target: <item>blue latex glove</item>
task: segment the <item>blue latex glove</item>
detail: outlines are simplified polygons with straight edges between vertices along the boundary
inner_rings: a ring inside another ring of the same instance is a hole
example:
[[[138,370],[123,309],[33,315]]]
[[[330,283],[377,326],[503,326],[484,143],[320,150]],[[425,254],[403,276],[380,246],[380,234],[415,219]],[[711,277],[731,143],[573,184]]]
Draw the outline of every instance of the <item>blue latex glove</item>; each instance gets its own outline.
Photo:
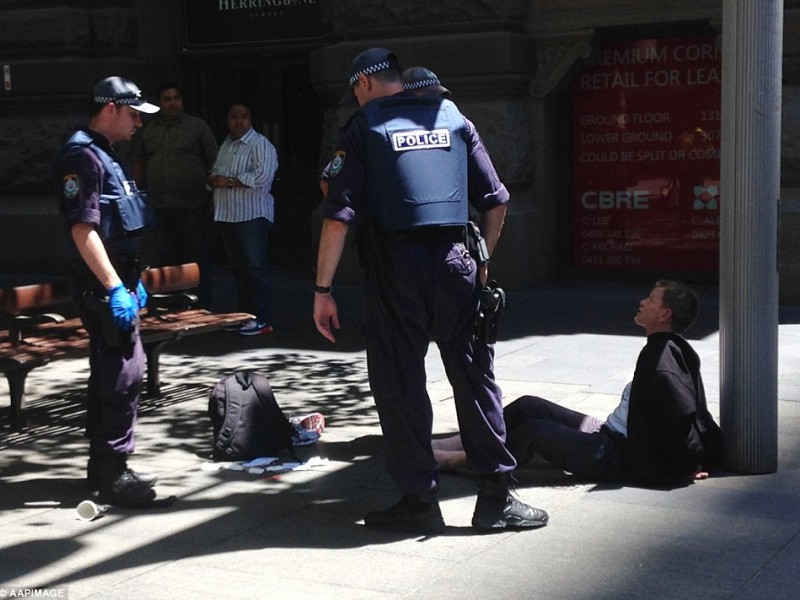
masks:
[[[136,295],[138,299],[138,305],[140,309],[146,308],[148,299],[148,294],[145,288],[141,279],[140,279],[137,285],[136,290]]]
[[[137,314],[137,308],[133,297],[129,291],[121,284],[120,284],[109,290],[109,302],[114,322],[121,330],[128,331],[131,329]]]

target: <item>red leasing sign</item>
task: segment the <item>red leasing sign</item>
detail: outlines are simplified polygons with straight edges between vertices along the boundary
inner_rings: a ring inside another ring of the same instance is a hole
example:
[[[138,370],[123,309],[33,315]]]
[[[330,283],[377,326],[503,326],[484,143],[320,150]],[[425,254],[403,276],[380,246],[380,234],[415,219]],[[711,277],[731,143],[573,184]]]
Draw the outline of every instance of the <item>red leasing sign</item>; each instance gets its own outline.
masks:
[[[573,265],[576,270],[627,271],[710,272],[718,270],[719,252],[721,52],[716,37],[700,37],[635,40],[606,44],[593,64],[580,71],[573,82]]]

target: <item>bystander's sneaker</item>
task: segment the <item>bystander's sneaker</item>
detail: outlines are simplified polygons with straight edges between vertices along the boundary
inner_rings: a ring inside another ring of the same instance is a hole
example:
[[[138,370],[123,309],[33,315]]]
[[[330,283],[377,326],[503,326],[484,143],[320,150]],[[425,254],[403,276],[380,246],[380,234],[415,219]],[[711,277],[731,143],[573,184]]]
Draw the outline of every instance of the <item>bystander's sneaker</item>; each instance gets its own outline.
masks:
[[[236,322],[238,323],[229,323],[222,326],[222,330],[224,331],[231,332],[237,332],[241,329],[243,324],[240,322]]]
[[[250,336],[273,333],[273,327],[261,321],[253,320],[249,320],[240,327],[239,332],[241,335]]]
[[[397,503],[383,511],[372,511],[363,518],[366,528],[387,531],[411,533],[425,535],[434,535],[444,533],[445,525],[438,502],[433,494],[411,494],[405,496]]]
[[[549,517],[545,511],[528,505],[518,500],[512,493],[513,479],[509,473],[486,475],[479,480],[479,491],[476,505],[472,519],[472,525],[475,529],[487,531],[494,531],[502,529],[529,529],[543,527],[548,523]]]

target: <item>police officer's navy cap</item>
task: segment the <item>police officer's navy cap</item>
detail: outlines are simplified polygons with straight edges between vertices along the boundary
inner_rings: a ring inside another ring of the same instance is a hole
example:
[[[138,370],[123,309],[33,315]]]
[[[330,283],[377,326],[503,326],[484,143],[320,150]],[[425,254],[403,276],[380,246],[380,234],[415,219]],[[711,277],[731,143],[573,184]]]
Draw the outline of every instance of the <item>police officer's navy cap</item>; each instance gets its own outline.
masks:
[[[360,75],[368,75],[391,69],[400,70],[399,62],[395,54],[384,48],[371,48],[359,54],[352,62],[349,81],[351,87],[357,82]]]
[[[93,95],[93,102],[100,104],[113,103],[119,105],[126,105],[138,111],[151,114],[160,111],[159,107],[148,102],[142,96],[141,90],[131,81],[117,76],[114,76],[103,79],[94,86]]]
[[[438,94],[447,97],[451,95],[450,91],[442,85],[437,75],[429,69],[419,66],[415,66],[405,70],[402,75],[405,90],[415,92],[419,94]]]

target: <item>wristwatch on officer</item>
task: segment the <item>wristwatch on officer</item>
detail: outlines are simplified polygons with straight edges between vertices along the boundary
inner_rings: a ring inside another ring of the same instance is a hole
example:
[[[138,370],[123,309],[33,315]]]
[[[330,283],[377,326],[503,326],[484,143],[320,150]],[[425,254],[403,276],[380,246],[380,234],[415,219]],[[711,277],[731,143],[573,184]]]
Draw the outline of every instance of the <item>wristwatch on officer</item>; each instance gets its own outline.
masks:
[[[315,283],[313,287],[315,293],[322,294],[329,294],[331,291],[331,286],[320,286]]]

